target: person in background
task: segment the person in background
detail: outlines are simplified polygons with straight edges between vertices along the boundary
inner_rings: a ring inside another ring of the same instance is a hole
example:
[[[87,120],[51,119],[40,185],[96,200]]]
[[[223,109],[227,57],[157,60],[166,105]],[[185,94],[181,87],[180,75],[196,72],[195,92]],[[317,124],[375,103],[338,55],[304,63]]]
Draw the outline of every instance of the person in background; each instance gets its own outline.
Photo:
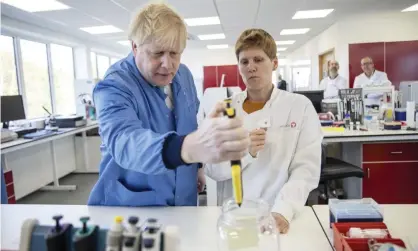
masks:
[[[284,79],[283,81],[281,74],[278,74],[278,82],[277,86],[279,90],[280,89],[286,91],[287,89],[287,83]]]
[[[327,99],[338,98],[339,96],[339,90],[342,89],[348,89],[349,87],[348,82],[344,77],[340,76],[338,72],[339,70],[339,63],[335,60],[331,60],[329,61],[328,62],[328,69],[329,75],[325,78],[321,80],[319,88],[324,91],[324,98]]]
[[[192,74],[186,66],[180,63],[182,53],[186,45],[187,33],[185,24],[181,17],[165,4],[149,4],[136,15],[130,27],[129,36],[133,50],[126,58],[111,66],[106,73],[104,79],[95,86],[93,96],[97,111],[99,130],[102,141],[101,150],[102,155],[99,178],[92,191],[88,201],[88,205],[125,206],[197,206],[198,188],[203,189],[205,178],[203,169],[198,170],[199,163],[216,163],[240,158],[246,154],[250,142],[248,134],[243,128],[241,120],[217,118],[225,110],[225,105],[217,104],[212,113],[207,116],[198,130],[196,116],[199,105]]]
[[[389,81],[386,73],[376,70],[373,62],[372,58],[368,57],[364,57],[366,58],[361,59],[361,67],[363,71],[363,73],[355,77],[353,88],[360,88],[378,86],[389,86],[393,84]]]
[[[244,195],[244,200],[262,200],[268,203],[281,233],[286,233],[289,228],[289,224],[299,210],[303,208],[310,192],[318,186],[320,174],[322,133],[318,116],[310,100],[304,96],[297,94],[278,90],[272,82],[272,72],[276,70],[278,65],[276,44],[272,36],[262,29],[248,29],[241,34],[236,43],[235,50],[240,74],[246,86],[246,91],[233,95],[231,104],[236,110],[237,117],[241,117],[244,121],[245,128],[250,132],[251,144],[248,152],[242,160],[242,180]],[[232,187],[230,165],[229,161],[218,164],[205,164],[205,172],[209,177],[218,182],[218,201],[224,201],[232,196]]]

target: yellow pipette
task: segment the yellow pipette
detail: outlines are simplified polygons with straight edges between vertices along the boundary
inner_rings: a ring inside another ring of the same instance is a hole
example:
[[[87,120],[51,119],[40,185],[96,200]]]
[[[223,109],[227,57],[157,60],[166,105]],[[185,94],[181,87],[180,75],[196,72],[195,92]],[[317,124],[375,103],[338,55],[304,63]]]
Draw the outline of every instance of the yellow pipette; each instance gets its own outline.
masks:
[[[241,166],[241,161],[239,160],[234,160],[232,161],[231,162],[231,172],[232,176],[233,192],[235,200],[235,202],[239,205],[237,206],[241,206],[243,198],[243,194]],[[236,114],[235,109],[231,107],[231,104],[232,100],[230,99],[226,99],[225,102],[227,107],[225,111],[224,110],[224,114],[230,118],[234,118]]]

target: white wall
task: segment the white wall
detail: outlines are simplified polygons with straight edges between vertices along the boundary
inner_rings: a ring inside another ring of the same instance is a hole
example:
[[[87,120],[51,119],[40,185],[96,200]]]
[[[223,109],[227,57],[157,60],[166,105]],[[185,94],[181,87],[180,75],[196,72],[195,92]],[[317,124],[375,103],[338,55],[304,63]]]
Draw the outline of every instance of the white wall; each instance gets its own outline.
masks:
[[[297,60],[302,60],[311,59],[311,67],[312,89],[319,87],[319,67],[318,56],[324,52],[334,48],[336,58],[340,64],[340,74],[348,79],[349,74],[348,61],[348,45],[354,43],[379,42],[401,41],[418,40],[418,30],[417,26],[418,20],[418,13],[414,12],[407,13],[385,13],[363,16],[351,16],[350,18],[344,19],[336,23],[301,47],[288,56],[289,64]]]

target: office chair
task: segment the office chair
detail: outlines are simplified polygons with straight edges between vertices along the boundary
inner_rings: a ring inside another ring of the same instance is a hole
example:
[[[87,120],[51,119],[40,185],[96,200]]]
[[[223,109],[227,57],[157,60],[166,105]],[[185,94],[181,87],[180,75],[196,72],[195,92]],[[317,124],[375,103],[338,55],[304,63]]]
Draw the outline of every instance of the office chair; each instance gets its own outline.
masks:
[[[322,145],[322,151],[321,174],[320,179],[319,186],[323,186],[324,190],[319,189],[320,193],[319,197],[327,203],[329,198],[339,198],[340,196],[344,196],[344,191],[338,192],[336,188],[331,185],[337,180],[352,177],[364,178],[364,173],[362,168],[356,166],[335,158],[327,157],[326,145]]]

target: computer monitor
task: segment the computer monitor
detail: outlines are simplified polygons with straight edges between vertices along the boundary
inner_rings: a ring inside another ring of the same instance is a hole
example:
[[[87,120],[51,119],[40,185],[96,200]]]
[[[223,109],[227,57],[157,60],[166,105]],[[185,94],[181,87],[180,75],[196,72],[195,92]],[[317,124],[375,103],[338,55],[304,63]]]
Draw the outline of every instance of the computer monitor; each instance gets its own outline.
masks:
[[[15,95],[11,96],[1,96],[1,121],[3,124],[3,128],[8,128],[10,120],[11,121],[26,119],[25,114],[22,96],[20,95]]]
[[[312,103],[317,113],[321,113],[321,102],[324,98],[324,91],[322,90],[315,90],[311,91],[294,91],[294,93],[300,94],[306,96]]]

